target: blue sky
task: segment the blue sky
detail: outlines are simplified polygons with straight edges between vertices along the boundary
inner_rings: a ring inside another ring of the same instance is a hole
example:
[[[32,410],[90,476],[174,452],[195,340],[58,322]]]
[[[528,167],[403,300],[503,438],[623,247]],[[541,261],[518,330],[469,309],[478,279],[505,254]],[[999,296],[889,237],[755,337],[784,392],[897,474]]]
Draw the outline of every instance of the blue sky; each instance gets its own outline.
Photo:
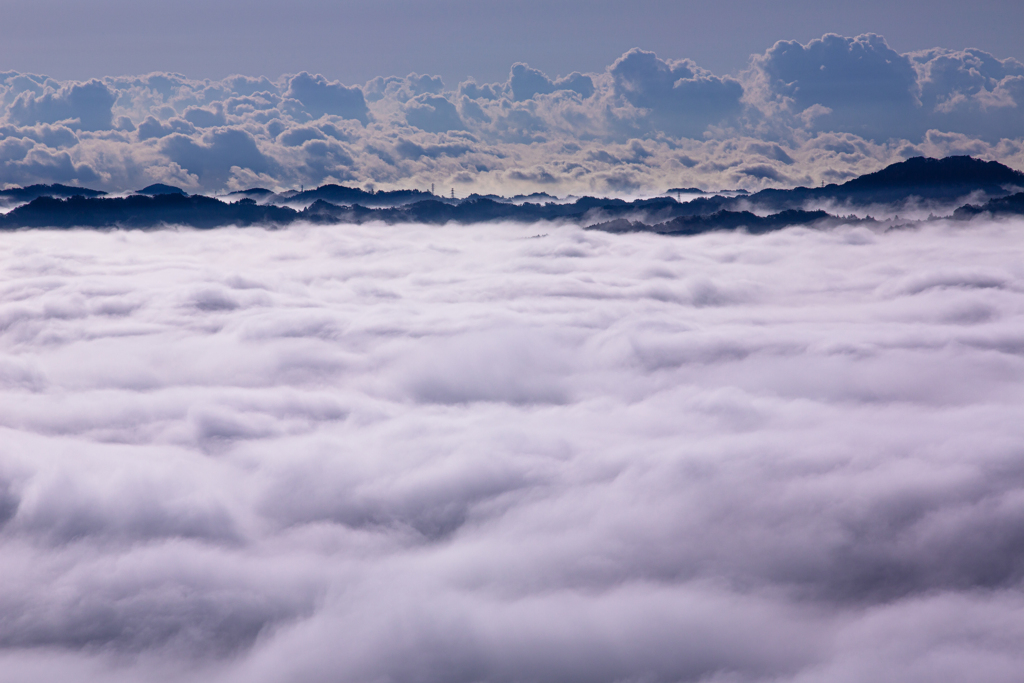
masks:
[[[548,72],[599,71],[632,46],[652,50],[667,58],[690,58],[716,73],[729,73],[745,67],[750,54],[762,52],[779,39],[807,41],[829,32],[851,35],[872,32],[883,34],[896,51],[906,52],[939,46],[956,49],[978,47],[1003,57],[1024,58],[1020,3],[1013,0],[981,0],[970,5],[950,0],[927,2],[786,0],[781,2],[750,0],[695,2],[691,0],[581,1],[380,0],[373,2],[278,1],[274,0],[224,1],[172,0],[156,3],[121,0],[5,2],[0,30],[0,63],[6,69],[45,73],[61,80],[176,70],[194,78],[221,78],[233,74],[276,76],[308,69],[348,83],[362,83],[376,76],[432,73],[454,82],[470,77],[489,82],[505,75],[510,64],[521,60]]]

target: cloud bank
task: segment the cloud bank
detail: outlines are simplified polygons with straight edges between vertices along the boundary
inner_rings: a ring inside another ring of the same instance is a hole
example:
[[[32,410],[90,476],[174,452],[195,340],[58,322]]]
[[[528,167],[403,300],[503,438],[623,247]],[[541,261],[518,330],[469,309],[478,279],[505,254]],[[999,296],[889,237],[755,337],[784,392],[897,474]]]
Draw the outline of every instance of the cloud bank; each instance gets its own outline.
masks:
[[[670,58],[639,49],[630,50],[601,73],[550,75],[521,62],[512,65],[506,82],[449,84],[430,74],[380,77],[361,85],[337,83],[307,72],[277,78],[236,76],[219,81],[195,80],[172,72],[65,83],[34,74],[0,72],[0,184],[67,183],[128,192],[158,181],[209,194],[261,185],[277,190],[337,182],[384,189],[454,187],[462,197],[471,192],[658,193],[670,187],[755,188],[842,181],[912,156],[970,154],[1024,168],[1024,64],[975,49],[896,53],[880,35],[852,36],[827,35],[806,44],[784,40],[750,59],[749,68],[738,74],[717,75],[686,59]]]
[[[2,234],[0,344],[0,681],[575,681],[1017,681],[1024,665],[1023,500],[1024,260],[1016,222],[931,223],[906,231],[790,229],[764,236],[718,233],[689,238],[597,233],[570,226],[355,226],[129,232],[27,231]]]

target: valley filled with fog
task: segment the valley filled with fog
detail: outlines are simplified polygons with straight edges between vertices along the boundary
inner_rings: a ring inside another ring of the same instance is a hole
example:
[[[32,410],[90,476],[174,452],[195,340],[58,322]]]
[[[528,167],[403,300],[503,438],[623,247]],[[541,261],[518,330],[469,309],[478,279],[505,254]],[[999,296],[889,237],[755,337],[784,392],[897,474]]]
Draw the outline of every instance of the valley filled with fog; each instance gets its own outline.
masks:
[[[642,233],[618,235],[555,224],[294,226],[280,230],[16,231],[0,237],[0,681],[413,681],[454,683],[476,681],[1016,681],[1024,667],[1024,493],[1024,220],[975,220],[886,231],[861,226],[673,237]]]

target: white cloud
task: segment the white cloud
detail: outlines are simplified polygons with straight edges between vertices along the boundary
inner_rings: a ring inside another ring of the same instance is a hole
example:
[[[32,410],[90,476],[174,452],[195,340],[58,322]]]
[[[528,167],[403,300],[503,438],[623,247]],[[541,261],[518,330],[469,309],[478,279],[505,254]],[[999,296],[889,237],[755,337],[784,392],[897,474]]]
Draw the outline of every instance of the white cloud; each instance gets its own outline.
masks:
[[[736,75],[715,75],[689,60],[632,49],[601,73],[549,75],[524,63],[513,64],[507,82],[484,84],[466,81],[449,90],[438,76],[417,73],[377,78],[362,85],[344,84],[304,72],[276,79],[235,76],[218,81],[192,80],[181,74],[163,73],[61,83],[40,75],[1,73],[0,135],[13,146],[0,161],[0,184],[17,185],[40,182],[76,183],[114,192],[138,189],[155,181],[179,184],[193,193],[241,189],[255,180],[276,190],[334,182],[369,184],[381,189],[455,187],[460,197],[475,192],[511,195],[543,189],[557,194],[659,193],[670,187],[747,188],[840,181],[916,154],[966,153],[1024,167],[1022,116],[1024,65],[977,50],[936,49],[899,55],[878,35],[852,37],[829,35],[805,44],[786,40],[751,58],[750,69]],[[467,146],[464,155],[409,155],[395,151],[402,145],[426,149]],[[639,143],[648,151],[642,159],[622,151]]]
[[[1024,280],[1018,222],[952,224],[936,221],[914,230],[874,232],[863,227],[673,238],[647,234],[612,235],[566,226],[296,226],[285,230],[27,231],[4,234],[0,306],[0,570],[0,680],[76,678],[82,680],[539,680],[893,681],[1014,680],[1021,669],[1021,479]]]
[[[100,130],[109,129],[112,125],[112,108],[117,98],[107,85],[98,80],[93,80],[86,83],[70,83],[56,91],[47,87],[41,95],[36,95],[30,90],[24,91],[15,98],[8,111],[9,117],[18,125],[32,125],[38,123],[53,123],[68,121],[75,127],[85,130]]]

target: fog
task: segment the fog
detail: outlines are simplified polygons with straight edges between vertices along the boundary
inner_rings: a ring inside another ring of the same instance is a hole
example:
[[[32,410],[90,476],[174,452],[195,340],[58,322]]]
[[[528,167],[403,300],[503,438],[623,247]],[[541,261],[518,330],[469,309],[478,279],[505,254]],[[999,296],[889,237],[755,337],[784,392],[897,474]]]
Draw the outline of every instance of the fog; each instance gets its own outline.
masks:
[[[279,681],[705,681],[1017,681],[1024,666],[1024,419],[1024,221],[934,222],[905,230],[793,228],[762,236],[721,233],[682,238],[645,234],[614,235],[557,225],[301,225],[282,230],[20,231],[0,237],[0,680],[275,682]]]

